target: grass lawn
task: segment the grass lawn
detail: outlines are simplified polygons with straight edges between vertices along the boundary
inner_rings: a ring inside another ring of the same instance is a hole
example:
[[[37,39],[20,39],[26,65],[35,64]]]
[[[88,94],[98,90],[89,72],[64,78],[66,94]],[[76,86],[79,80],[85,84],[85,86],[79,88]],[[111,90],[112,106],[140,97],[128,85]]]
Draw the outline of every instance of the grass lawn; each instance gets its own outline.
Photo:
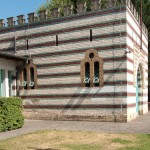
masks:
[[[142,134],[141,135],[137,134],[118,134],[98,133],[93,132],[77,131],[68,131],[48,130],[43,130],[45,131],[40,131],[12,138],[6,140],[0,141],[0,150],[119,150],[150,150],[150,135],[146,135]]]

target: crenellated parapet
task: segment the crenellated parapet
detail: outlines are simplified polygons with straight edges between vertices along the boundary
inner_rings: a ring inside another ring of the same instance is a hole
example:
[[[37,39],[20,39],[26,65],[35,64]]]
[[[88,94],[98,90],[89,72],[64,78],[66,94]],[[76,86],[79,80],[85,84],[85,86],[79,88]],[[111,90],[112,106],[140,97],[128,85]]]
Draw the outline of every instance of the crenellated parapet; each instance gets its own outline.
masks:
[[[15,22],[16,22],[14,17],[9,17],[11,18],[7,18],[7,23],[8,27],[11,27],[15,26]]]
[[[39,17],[38,15],[39,21],[47,20],[48,18],[48,10],[42,10],[44,11],[39,11]]]
[[[4,28],[5,26],[5,20],[4,19],[0,19],[0,28]]]
[[[36,13],[32,12],[34,13],[29,13],[28,16],[28,23],[30,23],[28,24],[33,23],[37,21],[37,18]]]
[[[140,24],[140,16],[138,12],[136,10],[131,1],[132,0],[92,0],[90,6],[87,6],[87,2],[77,3],[77,8],[73,8],[75,7],[72,5],[65,6],[62,8],[55,8],[50,10],[43,10],[38,12],[38,14],[34,12],[28,14],[28,18],[26,20],[24,15],[21,15],[17,16],[17,22],[14,17],[7,18],[7,25],[6,27],[5,20],[1,19],[0,22],[0,29],[2,28],[9,27],[13,27],[19,25],[29,24],[46,20],[54,19],[55,18],[69,16],[74,15],[81,14],[91,11],[95,11],[102,10],[108,8],[117,7],[127,5],[130,10],[135,17],[138,23],[139,22]],[[148,31],[144,24],[143,25],[143,30],[148,36]]]
[[[25,24],[25,16],[24,15],[21,15],[17,16],[18,20],[17,19],[18,25],[22,25]]]

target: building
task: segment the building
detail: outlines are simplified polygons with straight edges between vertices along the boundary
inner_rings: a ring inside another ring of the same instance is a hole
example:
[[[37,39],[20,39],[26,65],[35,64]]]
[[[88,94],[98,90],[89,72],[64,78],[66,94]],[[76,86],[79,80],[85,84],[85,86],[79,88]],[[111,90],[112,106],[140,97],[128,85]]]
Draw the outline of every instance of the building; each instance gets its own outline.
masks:
[[[62,15],[61,9],[53,9],[51,12],[51,18],[48,19],[47,11],[41,11],[38,16],[34,13],[28,14],[28,23],[25,23],[25,19],[23,15],[18,16],[17,24],[16,25],[13,17],[7,19],[7,28],[5,25],[4,20],[0,20],[0,60],[1,96],[20,96],[23,100],[25,118],[64,120],[81,120],[108,121],[127,122],[134,119],[138,116],[148,112],[148,32],[143,23],[141,28],[140,16],[130,0],[112,0],[106,1],[92,0],[91,11],[86,12],[86,4],[80,2],[77,6],[77,14],[73,14],[73,8],[70,6],[66,6]]]

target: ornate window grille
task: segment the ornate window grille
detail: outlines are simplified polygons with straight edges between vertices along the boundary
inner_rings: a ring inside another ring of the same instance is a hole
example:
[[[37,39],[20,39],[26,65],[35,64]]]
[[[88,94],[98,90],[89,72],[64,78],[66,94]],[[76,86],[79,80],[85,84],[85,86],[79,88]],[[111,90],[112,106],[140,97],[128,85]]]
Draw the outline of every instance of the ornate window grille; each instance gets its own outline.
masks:
[[[98,53],[95,49],[91,49],[89,50],[85,53],[85,57],[81,62],[81,67],[80,71],[81,79],[81,84],[83,87],[87,87],[102,86],[104,82],[103,71],[103,61],[101,57],[99,57]]]

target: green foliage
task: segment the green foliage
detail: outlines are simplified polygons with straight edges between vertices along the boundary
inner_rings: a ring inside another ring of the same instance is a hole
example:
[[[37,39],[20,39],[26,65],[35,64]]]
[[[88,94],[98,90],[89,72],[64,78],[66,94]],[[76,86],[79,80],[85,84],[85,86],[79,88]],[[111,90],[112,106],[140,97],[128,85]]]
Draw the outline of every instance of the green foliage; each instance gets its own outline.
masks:
[[[102,0],[101,5],[102,10],[103,8],[107,8],[107,0]]]
[[[46,3],[39,7],[38,12],[42,10],[47,10],[45,9],[50,10],[54,8],[57,8],[69,5],[71,4],[71,0],[50,0],[52,1],[47,1]]]
[[[149,150],[150,148],[150,134],[137,134],[136,137],[136,143],[134,143],[134,141],[131,142],[135,144],[133,146],[129,145],[127,145],[127,143],[125,148],[121,148],[120,150]]]
[[[10,130],[16,129],[22,127],[24,123],[24,119],[22,113],[22,102],[20,98],[15,97],[12,97],[8,98],[0,98],[0,132]]]
[[[74,5],[75,8],[77,8],[77,5],[75,5],[79,2],[87,2],[88,9],[87,7],[88,12],[90,9],[90,7],[89,7],[91,3],[91,0],[52,0],[48,1],[44,4],[38,8],[37,13],[42,10],[47,10],[45,9],[49,10],[50,13],[50,10],[54,8],[58,8],[70,5]]]

